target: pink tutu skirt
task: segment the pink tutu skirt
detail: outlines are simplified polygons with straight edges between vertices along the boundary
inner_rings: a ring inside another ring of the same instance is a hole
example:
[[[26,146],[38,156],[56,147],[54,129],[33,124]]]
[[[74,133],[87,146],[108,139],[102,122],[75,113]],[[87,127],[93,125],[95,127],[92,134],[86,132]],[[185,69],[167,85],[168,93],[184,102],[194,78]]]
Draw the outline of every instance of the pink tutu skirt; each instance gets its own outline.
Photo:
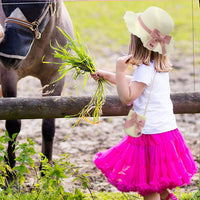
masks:
[[[148,135],[144,134],[138,138],[134,138],[127,135],[116,145],[104,152],[100,152],[96,154],[94,161],[96,165],[102,172],[106,176],[108,181],[120,191],[125,192],[131,192],[129,191],[138,192],[140,195],[145,196],[155,192],[162,193],[166,189],[172,189],[179,186],[190,184],[191,177],[197,172],[197,166],[194,160],[191,152],[178,129],[176,129],[171,131],[158,134]]]

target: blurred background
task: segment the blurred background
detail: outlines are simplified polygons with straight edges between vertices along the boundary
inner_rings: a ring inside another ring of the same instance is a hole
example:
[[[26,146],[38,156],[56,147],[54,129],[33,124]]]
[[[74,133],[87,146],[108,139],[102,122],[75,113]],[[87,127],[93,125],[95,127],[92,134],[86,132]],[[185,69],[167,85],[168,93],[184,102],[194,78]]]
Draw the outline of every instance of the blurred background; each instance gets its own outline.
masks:
[[[123,18],[125,11],[129,10],[135,12],[142,12],[150,6],[157,6],[165,10],[170,14],[174,21],[175,27],[172,35],[175,41],[175,51],[172,55],[172,62],[175,58],[174,67],[174,74],[179,72],[175,72],[178,67],[185,67],[190,69],[188,73],[193,73],[190,79],[191,83],[187,83],[188,87],[181,88],[185,91],[193,91],[194,88],[199,89],[200,85],[198,84],[194,85],[193,82],[199,82],[199,67],[200,59],[199,55],[200,51],[200,27],[199,20],[200,16],[198,0],[179,0],[175,1],[171,0],[161,0],[159,1],[74,1],[70,1],[65,3],[70,14],[75,28],[81,35],[82,39],[89,48],[90,52],[96,59],[98,67],[103,68],[108,68],[114,71],[115,65],[115,58],[119,55],[128,53],[127,52],[129,41],[129,33],[124,22]],[[172,91],[178,91],[179,88],[172,87]],[[181,79],[183,74],[179,74],[180,75]],[[105,62],[102,61],[103,58]]]

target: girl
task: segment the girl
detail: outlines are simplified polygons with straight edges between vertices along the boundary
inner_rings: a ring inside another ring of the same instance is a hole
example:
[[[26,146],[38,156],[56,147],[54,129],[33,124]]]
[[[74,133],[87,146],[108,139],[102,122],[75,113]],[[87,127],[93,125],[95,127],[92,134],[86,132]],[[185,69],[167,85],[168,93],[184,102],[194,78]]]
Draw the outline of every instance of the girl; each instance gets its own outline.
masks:
[[[97,166],[107,178],[110,183],[117,187],[117,189],[123,192],[133,191],[138,193],[143,196],[145,200],[173,200],[178,199],[168,190],[185,184],[189,184],[192,176],[197,172],[197,168],[190,150],[187,146],[177,127],[172,104],[170,97],[169,74],[171,66],[167,56],[173,49],[173,40],[170,35],[174,26],[172,18],[163,10],[157,7],[151,7],[141,13],[126,12],[124,18],[128,29],[131,34],[131,39],[129,47],[129,55],[121,57],[117,60],[116,67],[116,74],[100,70],[91,75],[96,81],[101,76],[110,82],[116,84],[119,97],[122,102],[126,104],[134,102],[134,109],[138,114],[143,114],[149,94],[150,98],[146,114],[147,120],[141,136],[137,138],[127,135],[117,144],[104,152],[97,153],[94,162]],[[129,63],[137,67],[132,78],[125,74]],[[150,95],[151,85],[154,79],[152,91]]]

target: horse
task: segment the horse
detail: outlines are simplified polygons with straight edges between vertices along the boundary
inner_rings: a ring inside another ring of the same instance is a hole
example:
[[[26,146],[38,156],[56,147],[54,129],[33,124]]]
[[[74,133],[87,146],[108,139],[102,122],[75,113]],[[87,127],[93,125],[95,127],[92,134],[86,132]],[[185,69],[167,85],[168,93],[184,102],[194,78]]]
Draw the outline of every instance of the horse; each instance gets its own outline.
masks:
[[[32,1],[28,0],[0,0],[0,23],[2,27],[0,27],[0,73],[2,92],[3,98],[13,97],[17,97],[17,82],[21,79],[27,76],[32,76],[40,80],[43,89],[44,87],[42,96],[60,96],[64,83],[64,78],[53,83],[51,83],[60,77],[58,70],[59,66],[53,63],[61,61],[54,57],[51,45],[56,46],[57,43],[64,45],[68,43],[64,35],[56,28],[59,27],[66,32],[73,38],[74,34],[73,24],[63,0],[55,1],[57,0],[36,0]],[[49,163],[53,163],[52,158],[53,141],[55,132],[55,119],[43,119],[42,124],[42,154],[48,159]],[[5,124],[9,137],[12,138],[13,134],[19,134],[21,126],[21,119],[16,120],[6,120]],[[7,151],[7,161],[12,169],[16,163],[15,159],[16,157],[14,150],[15,150],[15,142],[17,138],[16,136],[14,140],[9,141]],[[43,62],[43,55],[48,62],[48,63]],[[46,91],[53,91],[50,93]]]

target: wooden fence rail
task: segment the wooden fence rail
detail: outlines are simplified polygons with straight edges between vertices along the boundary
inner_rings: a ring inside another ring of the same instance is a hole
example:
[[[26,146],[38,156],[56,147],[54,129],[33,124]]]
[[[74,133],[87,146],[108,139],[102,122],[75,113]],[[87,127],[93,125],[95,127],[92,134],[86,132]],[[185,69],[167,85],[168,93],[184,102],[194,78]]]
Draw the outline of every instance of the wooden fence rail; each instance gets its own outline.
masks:
[[[91,97],[45,97],[41,98],[0,98],[0,120],[4,120],[9,119],[11,120],[16,119],[25,119],[48,118],[62,118],[68,115],[73,115],[78,113],[89,101]],[[200,93],[175,93],[170,95],[173,103],[174,109],[174,114],[195,113],[200,113]],[[103,116],[123,116],[127,114],[131,106],[122,105],[118,97],[116,96],[107,96],[106,101],[102,109],[103,113],[102,117]]]

